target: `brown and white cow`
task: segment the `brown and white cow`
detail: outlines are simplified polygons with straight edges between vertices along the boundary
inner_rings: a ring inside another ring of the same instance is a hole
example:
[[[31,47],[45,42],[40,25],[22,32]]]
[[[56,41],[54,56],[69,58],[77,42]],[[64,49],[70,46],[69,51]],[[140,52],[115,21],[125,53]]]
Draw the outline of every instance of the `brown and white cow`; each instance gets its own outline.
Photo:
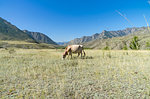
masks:
[[[83,46],[84,45],[69,45],[65,48],[65,52],[63,54],[63,59],[65,59],[65,58],[68,54],[68,58],[70,54],[71,58],[72,58],[72,53],[78,53],[78,58],[81,53],[81,59],[82,57],[82,51],[84,54],[84,58],[85,56],[85,52]]]

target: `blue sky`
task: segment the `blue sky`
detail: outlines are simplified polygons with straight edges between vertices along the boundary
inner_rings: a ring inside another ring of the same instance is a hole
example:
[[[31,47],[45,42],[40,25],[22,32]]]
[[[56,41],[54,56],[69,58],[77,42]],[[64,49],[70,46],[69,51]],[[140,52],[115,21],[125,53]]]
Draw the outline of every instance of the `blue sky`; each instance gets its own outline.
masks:
[[[149,23],[150,21],[150,2],[147,1],[149,0],[0,0],[0,16],[15,25],[21,29],[26,29],[28,30],[37,32],[41,32],[47,35],[55,41],[68,41],[78,37],[93,35],[95,33],[99,33],[103,31],[104,30],[115,30],[124,29],[128,27],[134,27],[132,26],[139,27],[146,26],[146,23],[144,19],[143,15],[145,15]],[[125,18],[121,16],[118,12],[119,12],[124,15],[123,16],[127,17],[130,22],[128,22]]]

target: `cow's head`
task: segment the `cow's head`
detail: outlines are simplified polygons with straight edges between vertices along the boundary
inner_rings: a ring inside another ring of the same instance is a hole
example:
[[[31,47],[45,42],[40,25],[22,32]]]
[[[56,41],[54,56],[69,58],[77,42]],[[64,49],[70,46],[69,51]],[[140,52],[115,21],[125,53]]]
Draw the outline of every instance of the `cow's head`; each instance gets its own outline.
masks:
[[[66,55],[68,55],[68,52],[66,50],[63,54],[63,58],[61,59],[65,59]]]

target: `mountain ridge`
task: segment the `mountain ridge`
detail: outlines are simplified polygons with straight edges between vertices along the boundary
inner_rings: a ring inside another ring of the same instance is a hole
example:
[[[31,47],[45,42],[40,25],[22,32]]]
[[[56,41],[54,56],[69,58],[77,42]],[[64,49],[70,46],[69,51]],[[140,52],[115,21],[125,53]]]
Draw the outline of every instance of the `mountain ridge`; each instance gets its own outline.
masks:
[[[0,17],[0,40],[19,40],[23,41],[21,40],[25,41],[29,41],[34,42],[34,39],[32,38],[27,34],[22,31],[14,25],[13,25],[9,22]]]
[[[6,20],[0,17],[0,40],[11,40],[16,41],[14,40],[19,41],[25,41],[29,42],[44,43],[57,45],[57,43],[53,41],[53,40],[43,33],[37,32],[31,32],[27,30],[21,30],[14,25],[9,22]]]
[[[53,41],[53,40],[43,33],[37,32],[32,32],[27,30],[23,30],[23,32],[27,33],[29,35],[33,38],[34,38],[36,42],[40,43],[44,43],[57,45],[57,43]]]
[[[105,39],[99,39],[88,42],[83,43],[83,44],[86,48],[97,49],[105,49],[106,47],[113,50],[120,50],[124,48],[125,45],[127,48],[128,49],[130,49],[129,44],[130,46],[130,43],[135,35],[136,36],[139,38],[139,43],[141,47],[139,48],[141,49],[145,49],[143,50],[150,49],[150,31],[147,29],[149,28],[143,27],[143,29],[139,31],[137,31],[134,33],[124,36],[120,37],[116,37]]]
[[[138,31],[143,30],[146,28],[144,27],[134,27],[132,28],[127,28],[122,30],[112,31],[108,31],[104,30],[100,33],[96,33],[91,36],[84,36],[80,38],[76,38],[72,40],[65,44],[63,45],[77,44],[81,44],[95,40],[100,39],[106,39],[116,37],[120,37],[128,35]]]

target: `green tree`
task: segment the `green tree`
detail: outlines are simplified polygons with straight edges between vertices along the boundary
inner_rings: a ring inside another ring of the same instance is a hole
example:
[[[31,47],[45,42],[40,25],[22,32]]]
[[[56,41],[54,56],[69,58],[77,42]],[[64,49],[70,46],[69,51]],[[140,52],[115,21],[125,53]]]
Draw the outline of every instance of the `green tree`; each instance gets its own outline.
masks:
[[[129,47],[134,50],[139,50],[140,48],[140,46],[138,42],[139,40],[137,36],[134,36],[131,42],[130,41],[130,46]]]

